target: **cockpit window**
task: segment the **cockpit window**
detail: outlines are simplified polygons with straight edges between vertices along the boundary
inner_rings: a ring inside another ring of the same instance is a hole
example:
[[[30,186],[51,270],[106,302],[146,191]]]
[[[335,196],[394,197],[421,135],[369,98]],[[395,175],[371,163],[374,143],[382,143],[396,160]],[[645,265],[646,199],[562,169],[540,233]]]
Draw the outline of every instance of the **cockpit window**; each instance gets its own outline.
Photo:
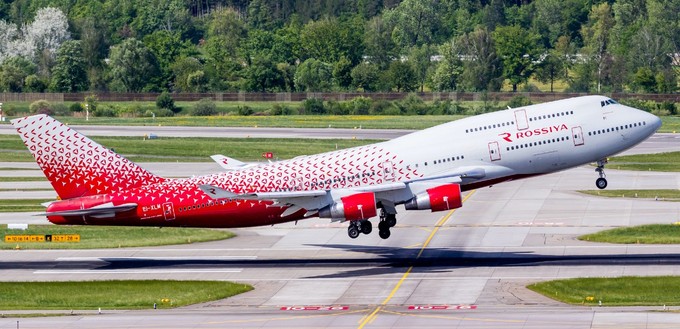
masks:
[[[606,99],[608,100],[601,101],[601,107],[608,106],[606,105],[618,104],[617,102],[611,99]]]

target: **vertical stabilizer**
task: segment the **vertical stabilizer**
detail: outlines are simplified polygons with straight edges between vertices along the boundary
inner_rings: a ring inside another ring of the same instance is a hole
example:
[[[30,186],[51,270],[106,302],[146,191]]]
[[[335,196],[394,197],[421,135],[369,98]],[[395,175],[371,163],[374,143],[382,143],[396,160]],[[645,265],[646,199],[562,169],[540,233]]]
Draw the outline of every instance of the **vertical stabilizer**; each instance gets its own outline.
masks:
[[[16,119],[11,121],[31,153],[59,196],[63,199],[114,192],[160,182],[164,179],[154,175],[130,161],[93,141],[62,123],[46,115],[37,115]]]

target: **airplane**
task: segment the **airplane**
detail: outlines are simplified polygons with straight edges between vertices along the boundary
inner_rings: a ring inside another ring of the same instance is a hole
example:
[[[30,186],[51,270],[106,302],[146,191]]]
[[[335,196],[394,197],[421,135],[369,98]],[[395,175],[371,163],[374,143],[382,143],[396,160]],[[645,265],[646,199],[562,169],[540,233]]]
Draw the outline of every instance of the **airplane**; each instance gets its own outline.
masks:
[[[169,226],[225,228],[271,225],[314,217],[350,222],[347,231],[350,238],[372,233],[371,218],[378,217],[379,237],[387,239],[396,223],[397,206],[410,210],[444,211],[462,207],[461,193],[468,190],[559,171],[595,162],[597,175],[596,186],[601,189],[606,188],[607,182],[604,170],[608,157],[635,146],[656,132],[662,121],[652,114],[620,104],[606,96],[584,96],[478,115],[450,122],[384,142],[246,167],[240,162],[226,171],[210,175],[179,179],[170,179],[157,176],[49,116],[37,115],[11,120],[14,126],[61,200],[49,203],[44,214],[53,224],[84,225]]]

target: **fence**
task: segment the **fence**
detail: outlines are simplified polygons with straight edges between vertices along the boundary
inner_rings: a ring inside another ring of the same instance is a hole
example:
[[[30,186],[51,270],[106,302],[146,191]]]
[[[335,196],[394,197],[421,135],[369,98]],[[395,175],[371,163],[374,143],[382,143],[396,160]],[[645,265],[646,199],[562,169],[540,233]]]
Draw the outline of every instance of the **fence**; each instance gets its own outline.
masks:
[[[318,98],[325,101],[330,100],[340,101],[349,100],[358,97],[367,97],[377,100],[399,100],[404,98],[410,93],[382,92],[367,93],[353,92],[342,93],[336,92],[282,93],[257,93],[236,92],[232,93],[182,93],[170,94],[175,101],[196,101],[207,98],[217,101],[248,102],[294,102],[303,101],[310,98]],[[160,93],[0,93],[0,102],[31,102],[43,99],[53,102],[83,102],[86,96],[95,95],[99,101],[155,101]],[[457,92],[423,92],[425,93],[414,93],[426,101],[444,100],[461,101],[478,101],[488,99],[492,100],[505,101],[519,95],[529,98],[532,102],[537,103],[585,95],[588,93],[553,93],[531,92],[522,93],[502,92],[479,93]],[[628,99],[633,98],[657,101],[680,102],[680,94],[643,94],[621,93],[604,94],[616,99]]]

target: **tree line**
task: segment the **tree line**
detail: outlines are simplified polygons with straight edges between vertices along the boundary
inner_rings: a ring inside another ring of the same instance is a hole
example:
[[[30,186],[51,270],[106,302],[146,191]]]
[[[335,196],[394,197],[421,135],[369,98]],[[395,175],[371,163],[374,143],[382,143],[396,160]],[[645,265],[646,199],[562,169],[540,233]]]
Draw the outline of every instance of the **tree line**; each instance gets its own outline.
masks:
[[[301,91],[499,91],[505,82],[515,90],[535,91],[530,78],[553,86],[556,82],[574,92],[623,92],[669,93],[677,91],[680,71],[680,0],[627,0],[609,1],[587,0],[350,0],[323,1],[269,0],[80,0],[2,0],[0,4],[0,92],[54,92],[111,91],[116,92]]]

